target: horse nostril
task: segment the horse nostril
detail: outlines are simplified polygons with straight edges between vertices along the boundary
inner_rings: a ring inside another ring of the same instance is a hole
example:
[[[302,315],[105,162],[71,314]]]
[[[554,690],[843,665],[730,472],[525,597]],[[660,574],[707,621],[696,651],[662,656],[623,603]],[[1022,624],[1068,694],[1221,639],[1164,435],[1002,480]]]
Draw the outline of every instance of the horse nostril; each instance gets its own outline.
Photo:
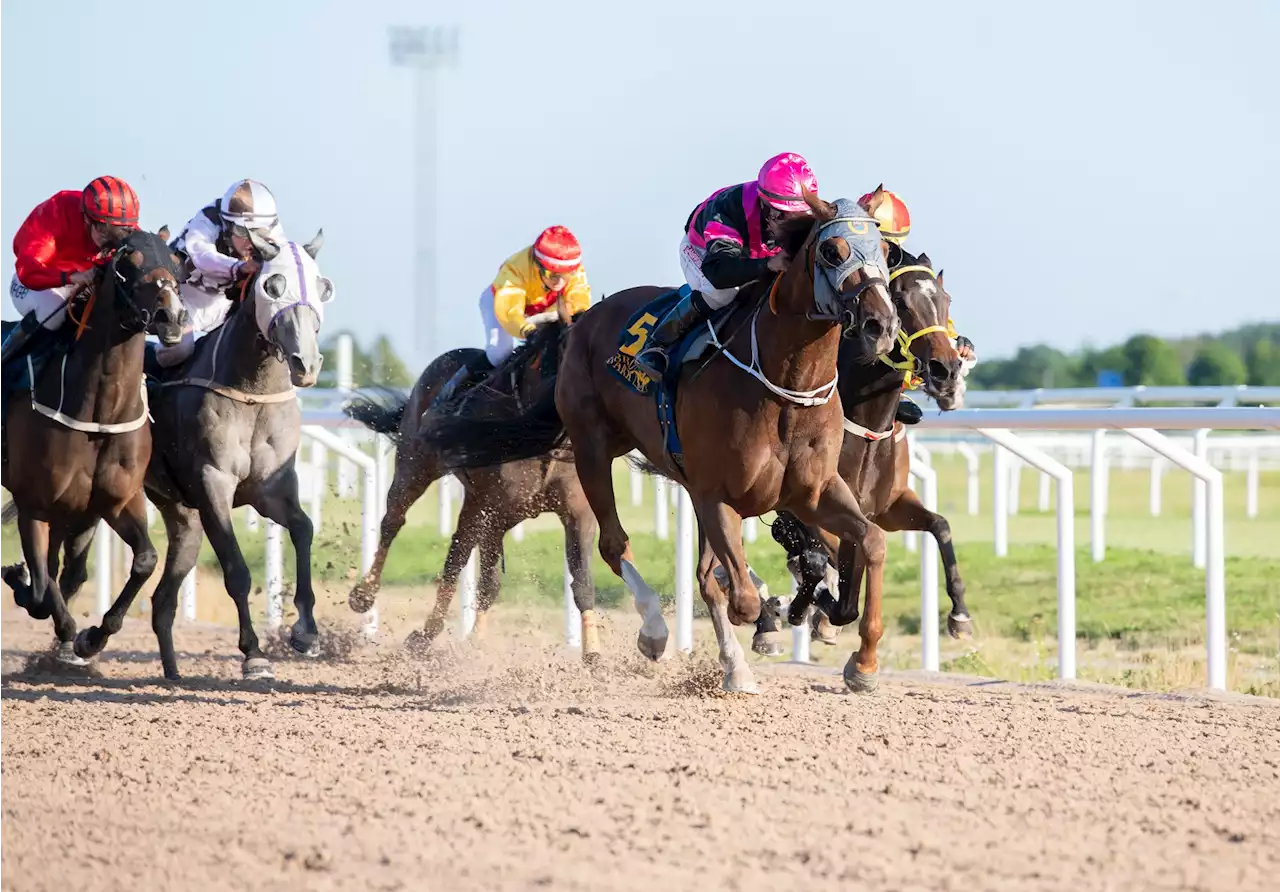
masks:
[[[291,373],[300,377],[305,375],[307,370],[305,362],[300,354],[295,353],[288,356],[287,361]]]
[[[884,332],[883,326],[878,320],[872,319],[867,319],[863,324],[863,335],[869,339],[878,341]]]
[[[931,359],[927,364],[928,373],[933,380],[940,383],[944,383],[948,381],[953,377],[954,371],[950,366],[937,359]]]

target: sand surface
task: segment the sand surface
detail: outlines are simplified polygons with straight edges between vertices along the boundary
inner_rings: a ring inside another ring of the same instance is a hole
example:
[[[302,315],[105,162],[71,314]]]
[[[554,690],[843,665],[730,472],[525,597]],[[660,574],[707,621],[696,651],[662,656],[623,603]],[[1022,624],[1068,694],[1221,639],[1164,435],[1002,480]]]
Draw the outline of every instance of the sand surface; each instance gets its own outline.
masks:
[[[795,666],[757,667],[764,694],[754,699],[719,695],[719,669],[709,652],[649,665],[630,646],[637,618],[617,614],[603,666],[590,671],[546,634],[494,635],[477,644],[442,642],[427,658],[409,658],[391,634],[340,659],[277,659],[275,683],[243,683],[233,631],[210,626],[179,626],[185,681],[163,683],[149,626],[133,620],[97,664],[98,678],[49,674],[49,629],[7,609],[3,612],[3,890],[556,889],[1117,889],[1276,889],[1280,873],[1280,702],[1241,697],[1165,696],[1086,687],[1026,686],[915,675],[887,675],[874,696],[848,696],[836,675]]]

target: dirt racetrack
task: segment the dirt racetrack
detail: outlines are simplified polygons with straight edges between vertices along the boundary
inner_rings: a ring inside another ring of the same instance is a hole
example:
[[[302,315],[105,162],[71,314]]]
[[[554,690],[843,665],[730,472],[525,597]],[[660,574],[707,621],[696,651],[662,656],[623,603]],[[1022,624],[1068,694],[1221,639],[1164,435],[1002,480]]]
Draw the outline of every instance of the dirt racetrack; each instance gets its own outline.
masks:
[[[964,679],[888,676],[875,696],[847,696],[836,675],[786,666],[758,669],[765,695],[751,699],[720,696],[718,667],[707,651],[652,667],[630,650],[636,618],[618,614],[606,666],[592,672],[543,636],[491,636],[479,646],[445,644],[424,661],[407,658],[391,640],[341,661],[277,660],[274,684],[243,684],[232,630],[179,625],[186,682],[162,684],[149,627],[132,622],[99,664],[101,678],[74,679],[43,674],[49,630],[4,611],[3,764],[3,889],[10,890],[184,889],[746,889],[1277,889],[1280,875],[1280,702],[1238,697],[1160,696],[1105,689],[1017,686]]]

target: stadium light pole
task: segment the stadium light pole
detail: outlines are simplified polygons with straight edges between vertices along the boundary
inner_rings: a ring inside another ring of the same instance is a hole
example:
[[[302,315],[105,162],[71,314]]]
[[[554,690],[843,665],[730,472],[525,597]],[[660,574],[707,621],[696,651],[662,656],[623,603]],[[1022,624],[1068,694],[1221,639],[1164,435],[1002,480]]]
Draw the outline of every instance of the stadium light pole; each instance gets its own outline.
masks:
[[[455,63],[458,57],[459,28],[451,26],[392,26],[389,30],[389,55],[392,66],[412,69],[414,81],[415,234],[415,265],[414,349],[419,367],[423,367],[440,352],[435,343],[438,323],[436,292],[436,117],[436,72]]]

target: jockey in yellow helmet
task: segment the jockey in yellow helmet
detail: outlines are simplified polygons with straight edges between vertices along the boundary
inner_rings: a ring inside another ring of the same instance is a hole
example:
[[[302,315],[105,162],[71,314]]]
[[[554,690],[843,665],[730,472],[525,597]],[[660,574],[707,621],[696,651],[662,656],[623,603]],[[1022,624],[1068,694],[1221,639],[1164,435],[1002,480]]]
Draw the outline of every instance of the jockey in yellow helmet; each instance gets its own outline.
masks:
[[[858,203],[876,220],[882,239],[890,244],[889,261],[890,268],[900,264],[900,253],[895,249],[902,249],[909,234],[911,223],[909,210],[905,202],[895,193],[884,189],[881,185],[875,190],[862,196]],[[955,341],[957,351],[963,361],[961,374],[966,376],[977,360],[973,343],[967,338],[957,334],[952,320],[947,318],[948,335]],[[900,410],[899,419],[911,423],[919,420],[919,410],[909,405],[906,409],[907,418]]]

